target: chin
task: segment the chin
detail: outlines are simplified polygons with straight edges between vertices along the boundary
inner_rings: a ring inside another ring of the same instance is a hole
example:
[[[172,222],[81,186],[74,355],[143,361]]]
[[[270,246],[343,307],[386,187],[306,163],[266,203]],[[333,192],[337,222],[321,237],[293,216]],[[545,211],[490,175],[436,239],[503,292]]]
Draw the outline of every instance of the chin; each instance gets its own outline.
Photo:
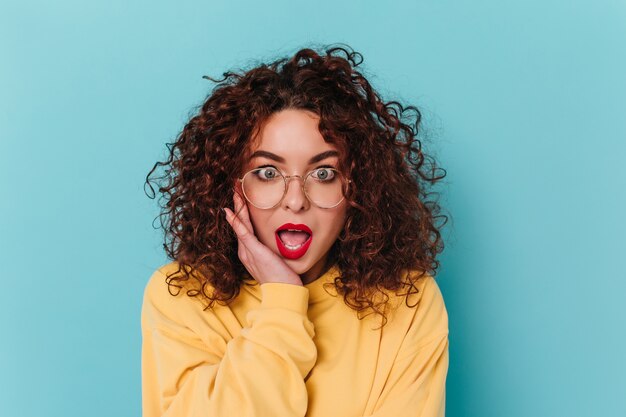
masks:
[[[303,274],[309,271],[315,264],[315,263],[302,258],[298,259],[292,259],[282,258],[295,272],[299,274]]]

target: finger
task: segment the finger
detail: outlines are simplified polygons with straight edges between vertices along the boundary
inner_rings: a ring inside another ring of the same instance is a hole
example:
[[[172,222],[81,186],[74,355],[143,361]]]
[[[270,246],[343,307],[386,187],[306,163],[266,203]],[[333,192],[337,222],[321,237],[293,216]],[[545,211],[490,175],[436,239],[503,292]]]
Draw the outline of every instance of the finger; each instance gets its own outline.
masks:
[[[251,222],[247,206],[246,201],[241,195],[235,192],[234,196],[235,204],[235,208],[238,209],[238,216],[241,220],[247,227],[250,232],[253,233],[254,229]]]
[[[235,231],[238,243],[238,256],[241,261],[250,274],[254,277],[257,275],[252,271],[248,260],[251,258],[251,254],[245,242],[250,243],[250,235],[236,215],[228,207],[223,209],[227,220],[233,229]]]
[[[238,238],[245,244],[249,244],[250,239],[255,237],[248,229],[235,213],[228,208],[224,208],[226,215],[227,220],[235,232]]]

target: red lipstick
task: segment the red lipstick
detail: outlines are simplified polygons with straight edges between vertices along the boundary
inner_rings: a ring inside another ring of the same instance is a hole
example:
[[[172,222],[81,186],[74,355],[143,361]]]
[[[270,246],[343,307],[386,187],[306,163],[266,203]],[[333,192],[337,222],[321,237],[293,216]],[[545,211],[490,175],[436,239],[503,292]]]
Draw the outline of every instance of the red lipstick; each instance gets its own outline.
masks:
[[[275,233],[275,237],[277,246],[280,252],[285,258],[292,259],[297,259],[303,256],[307,251],[312,241],[313,235],[312,230],[307,226],[303,224],[296,224],[286,223],[278,228]],[[297,248],[291,248],[287,247],[285,243],[280,239],[279,232],[283,230],[300,231],[305,232],[309,234],[309,238],[302,244]]]

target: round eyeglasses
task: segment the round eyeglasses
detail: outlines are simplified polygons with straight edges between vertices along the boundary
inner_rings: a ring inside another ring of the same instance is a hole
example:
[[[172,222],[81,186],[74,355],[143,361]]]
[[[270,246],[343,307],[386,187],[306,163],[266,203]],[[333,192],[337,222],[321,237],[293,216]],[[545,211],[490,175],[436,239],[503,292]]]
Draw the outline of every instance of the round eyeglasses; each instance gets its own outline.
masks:
[[[319,208],[327,209],[336,207],[343,201],[347,185],[353,181],[345,178],[337,169],[323,167],[310,171],[304,178],[300,175],[284,176],[280,171],[273,167],[260,167],[247,172],[243,177],[238,179],[241,183],[244,196],[248,202],[260,209],[268,209],[273,208],[281,202],[286,193],[289,180],[297,177],[303,180],[302,190],[307,198]]]

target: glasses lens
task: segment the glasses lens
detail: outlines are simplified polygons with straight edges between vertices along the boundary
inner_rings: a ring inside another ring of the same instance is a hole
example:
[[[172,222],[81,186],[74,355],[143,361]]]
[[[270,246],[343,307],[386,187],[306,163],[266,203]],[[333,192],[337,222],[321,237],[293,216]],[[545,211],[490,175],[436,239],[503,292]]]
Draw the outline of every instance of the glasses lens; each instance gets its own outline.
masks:
[[[277,205],[283,198],[285,191],[285,183],[284,178],[281,173],[274,168],[270,167],[263,167],[250,171],[244,175],[242,185],[245,196],[253,205],[259,208],[271,208]],[[305,190],[308,197],[316,206],[323,208],[332,208],[339,204],[343,198],[343,192],[344,180],[342,175],[337,170],[329,168],[318,168],[307,175],[305,182]]]
[[[244,176],[242,185],[243,191],[247,199],[255,206],[259,208],[271,208],[278,204],[282,198],[285,190],[285,184],[283,176],[276,169],[269,167],[264,167],[250,171]]]
[[[339,171],[329,168],[318,168],[310,173],[307,177],[305,184],[305,189],[308,196],[311,201],[318,206],[324,208],[331,208],[340,203],[343,198],[343,178]]]

